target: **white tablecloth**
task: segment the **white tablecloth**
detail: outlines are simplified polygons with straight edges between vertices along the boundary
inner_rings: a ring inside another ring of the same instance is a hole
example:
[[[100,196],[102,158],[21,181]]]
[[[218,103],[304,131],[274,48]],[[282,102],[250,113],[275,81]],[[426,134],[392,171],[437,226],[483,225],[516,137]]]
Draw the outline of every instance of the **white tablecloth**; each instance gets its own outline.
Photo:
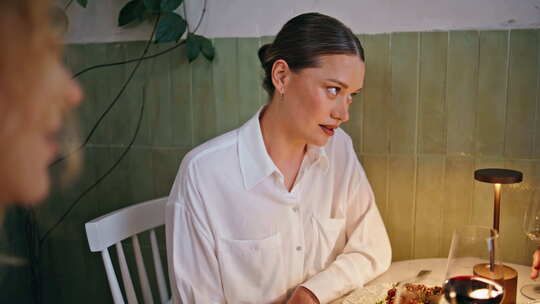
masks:
[[[393,262],[388,270],[380,276],[366,284],[366,286],[372,286],[378,284],[391,283],[410,278],[416,275],[421,270],[431,270],[432,272],[423,280],[426,284],[441,285],[444,280],[447,260],[446,258],[434,258],[432,259],[421,259]],[[520,292],[521,286],[532,283],[540,283],[532,280],[529,278],[530,272],[530,266],[519,265],[515,264],[505,263],[504,264],[513,268],[518,272],[517,299],[517,304],[527,304],[530,300],[523,296]],[[345,297],[336,301],[332,302],[332,304],[337,304],[341,303]]]

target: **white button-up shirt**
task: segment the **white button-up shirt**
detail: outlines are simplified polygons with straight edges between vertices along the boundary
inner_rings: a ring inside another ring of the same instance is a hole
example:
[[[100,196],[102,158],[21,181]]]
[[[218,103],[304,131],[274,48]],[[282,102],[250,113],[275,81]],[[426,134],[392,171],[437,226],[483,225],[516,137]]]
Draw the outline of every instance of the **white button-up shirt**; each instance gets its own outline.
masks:
[[[324,303],[339,297],[372,279],[387,269],[391,260],[391,251],[388,237],[375,202],[372,190],[354,151],[350,137],[339,128],[324,147],[308,147],[294,185],[290,192],[285,188],[283,176],[266,151],[259,122],[260,111],[241,127],[207,142],[188,153],[182,162],[167,204],[166,219],[167,250],[173,298],[173,303],[272,303],[285,301],[298,284],[308,288]]]

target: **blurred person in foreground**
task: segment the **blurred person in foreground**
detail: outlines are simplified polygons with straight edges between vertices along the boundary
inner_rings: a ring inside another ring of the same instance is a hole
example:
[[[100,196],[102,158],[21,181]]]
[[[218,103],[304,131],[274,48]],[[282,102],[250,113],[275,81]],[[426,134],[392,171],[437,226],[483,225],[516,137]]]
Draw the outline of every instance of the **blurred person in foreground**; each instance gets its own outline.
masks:
[[[295,17],[285,24],[272,43],[262,46],[258,53],[265,74],[264,87],[269,95],[269,101],[241,127],[202,144],[184,157],[167,205],[166,228],[169,268],[174,303],[282,303],[299,304],[327,303],[363,285],[387,269],[391,260],[390,243],[365,173],[354,152],[352,140],[339,126],[349,119],[349,106],[362,87],[365,73],[364,51],[358,39],[349,28],[334,18],[316,13],[307,13]]]
[[[64,66],[61,60],[62,49],[60,41],[51,24],[51,2],[44,0],[1,0],[0,5],[0,44],[3,48],[0,52],[0,211],[6,206],[15,204],[28,205],[36,204],[46,198],[50,187],[49,165],[58,156],[59,148],[58,138],[65,114],[80,102],[82,95],[81,89]]]

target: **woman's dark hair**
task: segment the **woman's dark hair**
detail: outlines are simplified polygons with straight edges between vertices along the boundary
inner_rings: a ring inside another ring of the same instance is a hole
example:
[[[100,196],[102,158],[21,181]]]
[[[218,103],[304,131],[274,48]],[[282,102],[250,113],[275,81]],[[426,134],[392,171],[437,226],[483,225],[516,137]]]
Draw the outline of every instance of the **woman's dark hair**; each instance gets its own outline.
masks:
[[[273,96],[275,88],[272,82],[271,74],[273,65],[276,60],[282,59],[286,61],[289,67],[293,72],[297,72],[304,68],[317,67],[319,64],[318,58],[323,55],[346,54],[356,55],[365,62],[364,51],[359,40],[348,27],[336,19],[332,17],[318,13],[306,13],[297,16],[288,21],[282,28],[277,35],[273,43],[264,45],[258,50],[258,55],[265,73],[263,82],[263,86],[270,96]]]

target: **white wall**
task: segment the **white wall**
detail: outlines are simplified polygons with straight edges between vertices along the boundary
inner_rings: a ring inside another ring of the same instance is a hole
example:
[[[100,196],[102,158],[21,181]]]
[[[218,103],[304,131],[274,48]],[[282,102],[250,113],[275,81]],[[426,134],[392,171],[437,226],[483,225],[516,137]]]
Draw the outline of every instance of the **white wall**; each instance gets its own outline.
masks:
[[[336,17],[353,29],[354,33],[377,33],[407,31],[422,31],[464,29],[540,28],[540,0],[295,0],[207,0],[207,13],[198,32],[210,37],[253,37],[276,34],[280,27],[291,17],[303,12],[316,11]],[[150,32],[150,24],[141,24],[135,27],[124,29],[116,27],[116,21],[119,10],[129,0],[88,0],[88,7],[84,9],[74,2],[69,8],[70,27],[66,37],[67,42],[103,42],[147,39]],[[190,24],[194,27],[200,15],[205,0],[185,0]],[[68,0],[56,0],[62,4]]]

